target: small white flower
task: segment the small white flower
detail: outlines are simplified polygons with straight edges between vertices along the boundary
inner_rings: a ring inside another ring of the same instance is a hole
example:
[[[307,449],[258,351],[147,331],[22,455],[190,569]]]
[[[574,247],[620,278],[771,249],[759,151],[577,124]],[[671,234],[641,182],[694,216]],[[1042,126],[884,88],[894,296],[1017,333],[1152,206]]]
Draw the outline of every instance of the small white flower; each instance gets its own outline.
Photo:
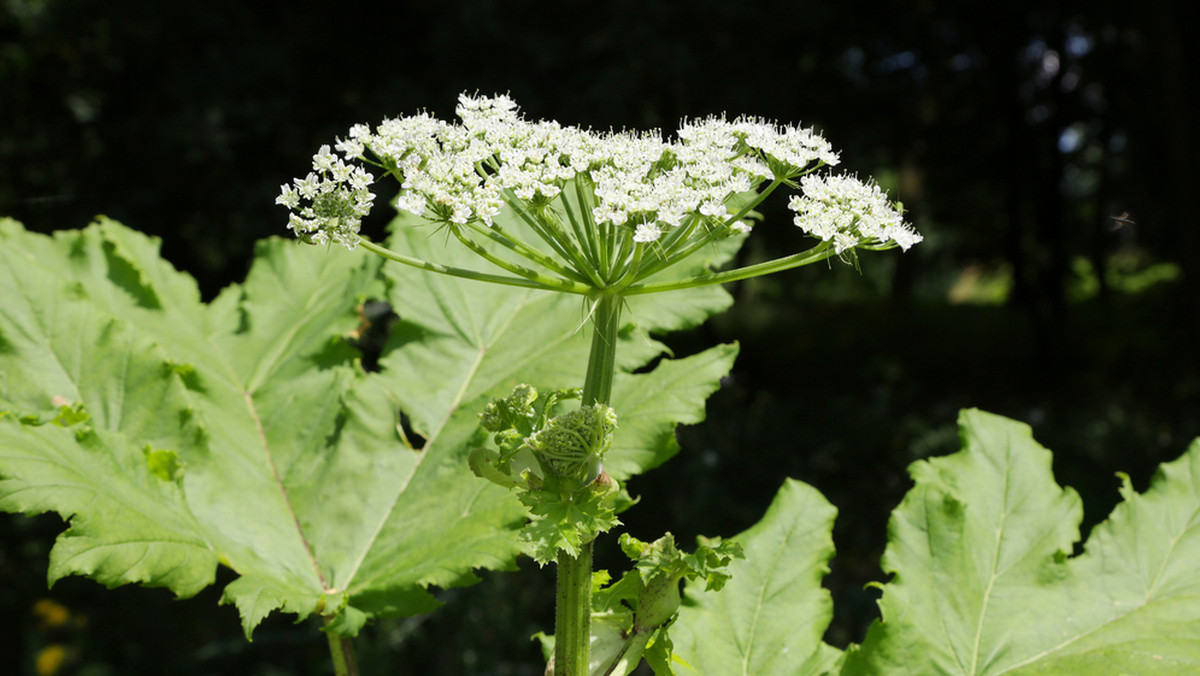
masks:
[[[333,166],[333,164],[336,159],[331,153],[329,145],[322,145],[317,154],[313,156],[313,167],[318,171],[329,171]]]
[[[351,159],[362,158],[364,154],[365,148],[363,142],[355,139],[338,139],[335,145],[336,149],[343,154],[346,158]]]
[[[728,210],[725,204],[714,200],[709,200],[702,204],[699,209],[700,213],[704,215],[719,219],[724,219],[729,215]]]
[[[637,225],[633,239],[637,243],[647,243],[657,241],[662,233],[657,224],[646,222],[642,222]]]
[[[285,184],[281,186],[281,194],[276,199],[276,203],[284,206],[292,210],[298,209],[300,196],[296,189]]]
[[[419,216],[423,215],[425,211],[426,203],[424,196],[413,192],[405,192],[398,197],[395,205],[397,209],[409,212]]]
[[[298,194],[305,199],[311,200],[315,198],[320,188],[320,178],[315,174],[310,172],[304,179],[293,179],[297,190]]]
[[[360,167],[355,167],[348,179],[349,186],[356,191],[365,190],[370,184],[374,182],[374,177],[364,169]]]

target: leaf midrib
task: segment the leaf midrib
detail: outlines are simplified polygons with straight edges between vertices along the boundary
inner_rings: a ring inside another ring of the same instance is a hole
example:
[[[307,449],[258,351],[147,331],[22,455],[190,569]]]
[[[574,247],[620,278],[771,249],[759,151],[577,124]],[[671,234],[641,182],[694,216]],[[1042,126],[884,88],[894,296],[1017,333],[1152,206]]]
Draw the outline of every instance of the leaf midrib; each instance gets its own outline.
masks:
[[[1005,463],[1004,485],[1002,493],[1005,497],[1004,509],[995,532],[995,540],[991,557],[989,578],[981,600],[980,610],[977,618],[975,635],[972,647],[971,662],[968,674],[976,674],[978,668],[983,631],[990,606],[991,595],[997,580],[1001,574],[999,570],[1000,551],[1002,547],[1005,529],[1010,512],[1008,501],[1008,490],[1010,483],[1012,465],[1010,448],[1005,455],[1010,461]]]
[[[430,434],[422,451],[405,478],[399,485],[391,502],[387,509],[382,511],[379,519],[369,538],[365,540],[363,549],[345,578],[346,589],[367,586],[372,580],[365,580],[360,584],[355,585],[355,577],[395,511],[397,505],[433,448],[448,422],[461,403],[481,365],[492,347],[501,338],[505,336],[509,327],[527,304],[538,296],[526,291],[519,302],[514,304],[511,311],[491,337],[491,341],[485,342],[478,336],[476,357],[466,371],[461,384],[434,430]]]
[[[328,588],[318,560],[299,520],[299,515],[291,503],[289,492],[275,462],[275,456],[256,406],[254,399],[262,385],[267,382],[279,366],[284,355],[302,329],[312,321],[317,308],[324,308],[324,293],[315,293],[308,296],[306,302],[298,302],[295,296],[290,294],[286,298],[291,306],[298,309],[302,316],[300,321],[290,323],[287,330],[271,339],[256,361],[251,376],[243,386],[239,381],[237,371],[224,350],[214,349],[211,354],[217,355],[213,365],[219,365],[228,385],[241,397],[246,412],[254,425],[259,445],[266,459],[271,478],[282,498],[285,511],[290,517],[297,536],[322,589]],[[215,336],[211,335],[206,339],[216,349]],[[321,284],[320,288],[327,289],[329,285]],[[239,305],[246,300],[244,295]]]

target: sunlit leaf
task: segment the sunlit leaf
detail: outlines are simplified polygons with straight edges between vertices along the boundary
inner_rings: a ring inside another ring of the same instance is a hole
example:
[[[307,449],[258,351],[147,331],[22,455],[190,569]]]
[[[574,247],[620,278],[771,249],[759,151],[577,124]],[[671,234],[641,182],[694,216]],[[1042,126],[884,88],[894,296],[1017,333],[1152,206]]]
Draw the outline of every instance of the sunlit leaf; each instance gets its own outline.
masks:
[[[734,539],[745,545],[747,559],[730,565],[732,579],[721,592],[704,592],[692,585],[671,636],[676,644],[672,673],[770,674],[1200,674],[1200,501],[1200,439],[1178,460],[1162,466],[1145,494],[1136,494],[1122,476],[1123,502],[1091,534],[1081,555],[1071,557],[1083,511],[1077,494],[1053,482],[1050,453],[1033,441],[1027,425],[971,409],[960,417],[963,451],[915,463],[909,468],[915,485],[892,515],[883,567],[893,577],[882,585],[882,619],[873,624],[863,644],[841,653],[819,641],[832,616],[829,600],[819,584],[833,547],[828,539],[834,512],[812,488],[789,481],[760,524]]]
[[[247,279],[204,304],[193,280],[158,257],[158,242],[103,218],[94,227],[49,237],[28,233],[11,220],[0,227],[0,489],[0,509],[30,513],[54,510],[72,521],[52,552],[51,578],[83,573],[109,585],[137,582],[191,596],[213,580],[218,561],[238,573],[222,598],[238,607],[247,635],[268,613],[326,614],[332,631],[352,636],[371,617],[427,612],[438,604],[427,589],[472,583],[475,569],[512,567],[525,510],[510,493],[471,474],[466,455],[483,441],[475,418],[486,399],[520,381],[561,388],[580,386],[589,343],[586,305],[581,299],[445,278],[392,265],[364,252],[329,251],[279,239],[261,242]],[[678,394],[628,403],[630,428],[622,446],[626,473],[640,472],[676,452],[669,434],[677,422],[701,419],[704,399],[728,369],[733,348],[691,358],[710,365],[689,380],[669,360],[647,373],[619,377],[617,387],[662,392],[669,381],[689,385]],[[376,374],[363,372],[351,338],[362,323],[358,308],[366,298],[387,299],[400,317]],[[663,348],[629,320],[622,366],[633,370],[661,354]],[[447,244],[425,228],[400,220],[392,244],[414,254]],[[687,301],[693,307],[722,308],[720,293]]]
[[[759,524],[730,539],[742,545],[746,559],[732,561],[726,569],[731,578],[720,591],[705,591],[705,581],[697,580],[687,584],[684,604],[669,634],[674,644],[677,674],[779,675],[816,674],[835,663],[841,652],[820,641],[832,615],[832,602],[828,592],[820,587],[834,549],[830,533],[837,512],[813,487],[787,479]]]
[[[960,420],[964,450],[951,456],[915,463],[910,470],[916,485],[893,514],[883,568],[894,575],[880,601],[883,619],[872,626],[862,647],[848,654],[845,673],[1048,674],[1200,673],[1200,487],[1200,440],[1182,457],[1161,467],[1146,494],[1136,494],[1125,481],[1121,491],[1125,499],[1090,535],[1081,556],[1068,558],[1077,539],[1082,510],[1077,493],[1053,483],[1050,453],[1033,441],[1028,426],[979,411],[964,411]]]

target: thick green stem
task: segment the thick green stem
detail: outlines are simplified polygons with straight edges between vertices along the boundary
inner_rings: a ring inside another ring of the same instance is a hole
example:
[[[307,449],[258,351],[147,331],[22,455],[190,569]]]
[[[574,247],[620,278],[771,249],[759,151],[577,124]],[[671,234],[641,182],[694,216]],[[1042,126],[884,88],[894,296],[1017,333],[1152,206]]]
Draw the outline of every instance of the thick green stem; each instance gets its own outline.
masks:
[[[582,394],[582,404],[589,405],[596,403],[609,404],[615,369],[615,356],[622,300],[620,296],[602,295],[595,299],[591,315],[594,328],[590,354]]]
[[[592,543],[581,546],[578,556],[572,557],[562,550],[558,556],[554,672],[554,676],[588,676],[590,657],[590,634],[592,575]]]
[[[573,557],[561,551],[558,556],[554,670],[555,676],[585,676],[589,675],[593,544],[589,542],[581,546],[579,555]],[[603,295],[596,299],[592,313],[593,337],[582,397],[583,404],[610,403],[614,372],[617,337],[622,299],[618,296]]]
[[[326,632],[336,676],[358,676],[359,672],[357,666],[351,639],[330,632]]]

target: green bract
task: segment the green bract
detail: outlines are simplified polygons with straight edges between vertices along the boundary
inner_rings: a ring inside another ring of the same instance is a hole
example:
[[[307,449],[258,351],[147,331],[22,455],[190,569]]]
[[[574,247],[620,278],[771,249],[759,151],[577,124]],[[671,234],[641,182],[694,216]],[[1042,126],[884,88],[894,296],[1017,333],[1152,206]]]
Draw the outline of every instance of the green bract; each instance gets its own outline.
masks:
[[[486,448],[474,448],[468,461],[475,474],[500,486],[517,490],[517,497],[529,508],[531,520],[522,531],[521,538],[526,545],[525,552],[542,565],[553,561],[560,551],[574,556],[599,533],[607,531],[619,523],[615,514],[620,503],[632,503],[611,476],[600,474],[602,458],[611,446],[616,428],[616,415],[612,408],[598,403],[557,414],[559,402],[579,398],[579,390],[553,391],[541,395],[531,385],[519,384],[508,396],[490,401],[480,415],[480,427],[492,434],[498,453]]]
[[[612,408],[604,404],[597,403],[576,409],[550,419],[545,426],[526,440],[527,445],[542,465],[560,479],[587,484],[596,479],[600,473],[602,458],[611,445],[613,434],[617,426],[617,416]]]

